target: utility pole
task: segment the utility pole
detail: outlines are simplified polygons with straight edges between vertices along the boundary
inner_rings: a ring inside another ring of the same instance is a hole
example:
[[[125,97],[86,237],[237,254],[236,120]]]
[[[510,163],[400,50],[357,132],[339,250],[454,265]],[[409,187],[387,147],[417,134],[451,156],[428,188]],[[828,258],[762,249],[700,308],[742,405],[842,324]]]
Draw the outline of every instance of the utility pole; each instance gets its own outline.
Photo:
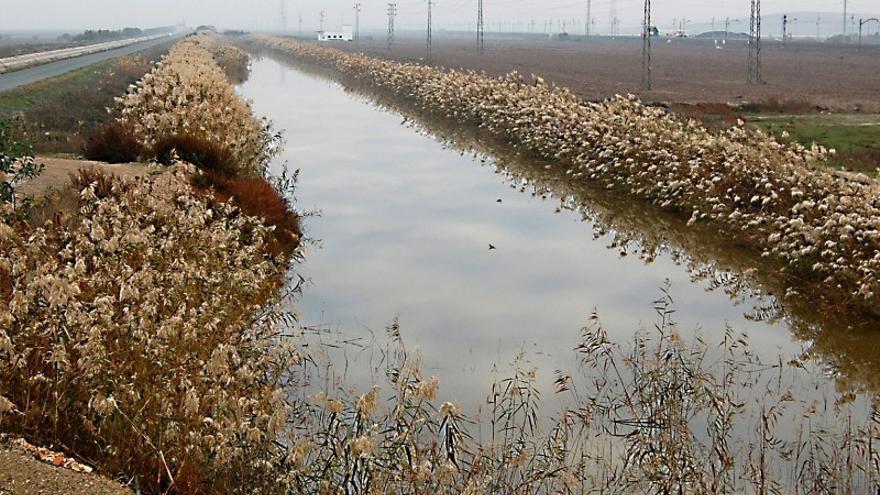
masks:
[[[816,38],[817,40],[821,39],[821,16],[817,16],[816,23]]]
[[[843,0],[843,34],[844,38],[846,37],[847,33],[847,24],[848,20],[847,15],[847,0]],[[844,41],[846,41],[845,38]]]
[[[725,43],[726,43],[729,37],[730,18],[726,16],[725,22],[724,35],[724,39]]]
[[[287,21],[286,4],[285,6],[286,0],[281,0],[280,5],[280,11],[281,31],[282,35],[286,34],[287,30]]]
[[[759,84],[763,83],[762,72],[761,26],[761,11],[760,0],[751,0],[750,30],[749,39],[748,78],[748,84]]]
[[[432,12],[433,0],[427,0],[427,38],[426,42],[427,52],[427,59],[430,63],[432,54]]]
[[[359,15],[361,11],[361,4],[357,2],[354,6],[355,14],[355,22],[354,41],[358,42],[360,38],[359,35]]]
[[[478,0],[478,7],[477,30],[477,41],[478,47],[480,54],[484,54],[484,21],[483,0]]]
[[[651,0],[645,0],[644,4],[643,25],[643,31],[642,35],[643,39],[642,62],[642,90],[647,91],[652,90],[652,55],[651,51],[652,47],[651,42],[652,29]]]
[[[324,30],[324,23],[325,13],[323,9],[322,11],[321,9],[319,18],[320,20],[320,31],[323,32]]]
[[[861,19],[859,21],[859,38],[858,45],[860,51],[862,46],[863,26],[871,22],[876,22],[880,23],[880,19],[876,18],[870,18],[865,20]]]
[[[585,34],[587,37],[591,36],[592,32],[591,26],[592,22],[592,0],[587,0],[586,13],[586,21]]]
[[[298,14],[298,37],[301,38],[302,38],[302,14]]]
[[[783,15],[783,45],[787,44],[787,39],[793,36],[788,33],[788,24],[792,23],[797,22],[798,18],[789,19],[787,15]]]
[[[397,14],[397,3],[388,3],[388,23],[387,40],[387,44],[388,50],[391,50],[394,40],[394,19]]]
[[[787,33],[788,17],[787,15],[783,15],[783,22],[782,39],[784,46],[787,42]]]

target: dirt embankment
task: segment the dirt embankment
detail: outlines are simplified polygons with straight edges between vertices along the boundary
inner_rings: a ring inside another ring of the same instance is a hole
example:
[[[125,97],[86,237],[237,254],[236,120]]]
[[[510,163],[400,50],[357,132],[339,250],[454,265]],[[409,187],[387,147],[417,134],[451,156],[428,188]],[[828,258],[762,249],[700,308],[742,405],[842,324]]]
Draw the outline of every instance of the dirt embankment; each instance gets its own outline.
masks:
[[[30,455],[14,447],[7,447],[0,446],[0,495],[52,495],[56,494],[77,495],[131,495],[132,491],[117,483],[92,473],[83,473],[61,467],[56,467],[48,463],[35,459]]]
[[[80,170],[95,170],[114,174],[123,177],[129,177],[142,176],[148,173],[148,169],[142,164],[109,164],[93,161],[57,158],[37,157],[36,162],[44,165],[45,169],[39,176],[24,183],[19,187],[18,192],[25,195],[34,196],[40,196],[49,191],[62,189],[69,185],[71,176],[75,174]]]
[[[843,111],[880,111],[880,47],[864,47],[810,43],[790,43],[784,47],[779,43],[767,41],[764,45],[764,85],[752,86],[746,84],[748,46],[742,41],[731,41],[719,49],[712,40],[655,40],[653,46],[654,90],[641,92],[641,40],[596,38],[589,41],[563,41],[543,39],[486,39],[485,54],[479,55],[473,39],[434,37],[432,62],[446,67],[481,70],[499,76],[515,69],[526,76],[534,74],[571,89],[581,97],[592,100],[630,93],[640,95],[644,101],[685,102],[729,102],[738,103],[773,100],[796,101]],[[426,52],[424,39],[398,39],[390,52],[384,39],[376,38],[358,43],[332,45],[351,51],[361,50],[370,55],[404,61],[424,59]]]

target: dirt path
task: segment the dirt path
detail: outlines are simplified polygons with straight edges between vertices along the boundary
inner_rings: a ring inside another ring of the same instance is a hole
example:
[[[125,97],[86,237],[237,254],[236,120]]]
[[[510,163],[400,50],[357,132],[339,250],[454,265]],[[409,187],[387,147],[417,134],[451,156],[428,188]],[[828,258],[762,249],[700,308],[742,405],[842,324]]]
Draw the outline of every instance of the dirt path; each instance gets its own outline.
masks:
[[[40,196],[53,189],[60,189],[69,184],[71,175],[82,169],[97,169],[125,177],[143,176],[148,172],[144,164],[109,164],[91,161],[55,158],[37,157],[36,161],[45,165],[45,170],[37,177],[19,186],[18,191],[22,194],[34,196]]]
[[[68,469],[59,468],[37,460],[23,452],[18,451],[13,448],[7,449],[0,446],[0,495],[53,495],[57,494],[78,495],[131,495],[133,492],[124,486],[94,474],[79,473]]]

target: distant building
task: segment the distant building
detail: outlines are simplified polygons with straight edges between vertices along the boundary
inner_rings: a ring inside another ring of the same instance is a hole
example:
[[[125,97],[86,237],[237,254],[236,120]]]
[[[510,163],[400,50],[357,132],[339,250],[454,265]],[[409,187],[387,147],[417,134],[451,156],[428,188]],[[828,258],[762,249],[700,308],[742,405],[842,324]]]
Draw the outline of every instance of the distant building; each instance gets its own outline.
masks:
[[[341,31],[331,32],[333,31],[320,31],[317,33],[318,41],[324,42],[337,41],[344,41],[348,42],[353,41],[353,36],[352,27],[349,25],[344,25]]]

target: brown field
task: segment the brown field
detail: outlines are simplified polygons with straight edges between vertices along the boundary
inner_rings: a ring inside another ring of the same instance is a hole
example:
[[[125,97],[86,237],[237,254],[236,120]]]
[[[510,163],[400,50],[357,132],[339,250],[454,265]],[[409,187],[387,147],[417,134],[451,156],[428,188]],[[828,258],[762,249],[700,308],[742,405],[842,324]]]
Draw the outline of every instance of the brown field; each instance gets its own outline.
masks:
[[[716,49],[712,40],[677,40],[655,39],[654,44],[654,90],[646,93],[640,91],[641,71],[641,40],[633,38],[612,40],[605,38],[565,41],[540,38],[498,39],[487,37],[484,56],[477,53],[475,41],[469,38],[434,36],[433,64],[449,67],[483,70],[496,76],[515,70],[527,76],[534,74],[571,89],[584,99],[597,100],[620,94],[637,94],[646,101],[680,103],[717,102],[741,104],[759,102],[786,102],[799,111],[818,107],[841,111],[880,112],[880,47],[874,46],[833,45],[808,42],[790,42],[787,46],[768,40],[764,42],[764,85],[752,86],[746,84],[747,46],[745,41],[729,41],[725,49]],[[371,55],[407,61],[421,60],[426,56],[424,39],[399,38],[391,51],[387,50],[385,38],[376,37],[356,43],[336,46],[350,50],[361,50]],[[779,110],[788,111],[785,104]]]

